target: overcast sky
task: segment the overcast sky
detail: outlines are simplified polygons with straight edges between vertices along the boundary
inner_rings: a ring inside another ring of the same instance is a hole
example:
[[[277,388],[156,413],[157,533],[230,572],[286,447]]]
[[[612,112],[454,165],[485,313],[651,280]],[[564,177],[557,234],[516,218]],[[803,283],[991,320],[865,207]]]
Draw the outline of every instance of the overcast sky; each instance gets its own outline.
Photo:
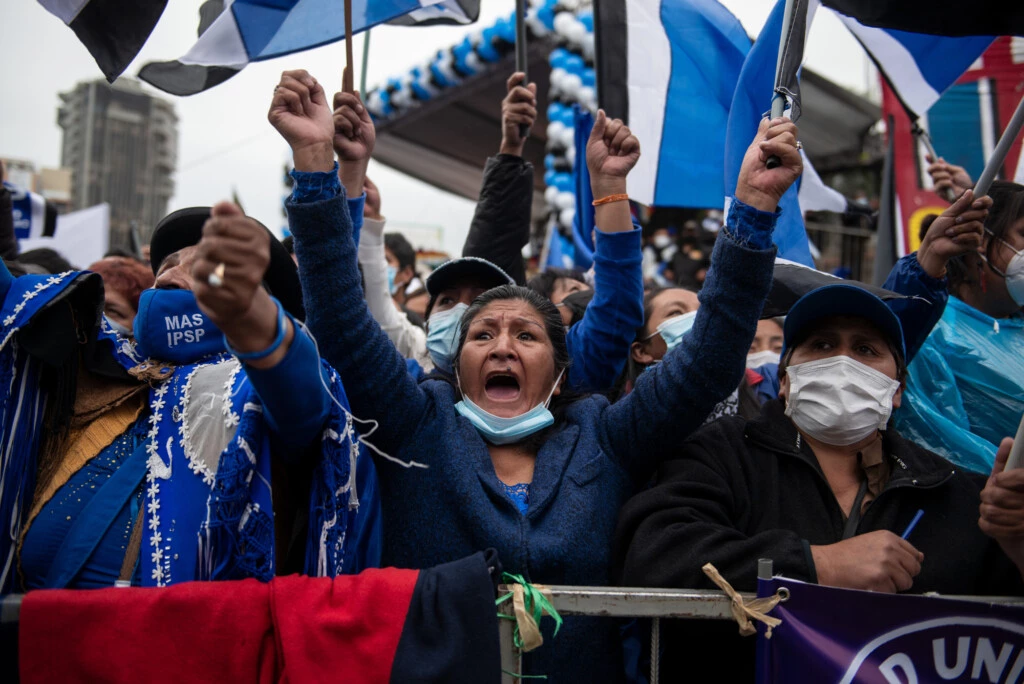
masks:
[[[246,67],[239,75],[205,93],[186,98],[158,94],[175,102],[179,125],[177,186],[169,210],[196,205],[210,205],[237,192],[247,212],[276,231],[282,224],[280,208],[284,190],[280,176],[288,155],[287,146],[265,120],[271,94],[282,70],[305,68],[323,83],[340,85],[345,47],[340,43]],[[71,89],[77,82],[101,77],[98,67],[70,29],[32,0],[4,0],[3,19],[0,23],[0,92],[4,93],[0,110],[0,156],[27,159],[41,166],[59,166],[61,133],[56,123],[57,93]],[[369,172],[383,193],[383,212],[393,224],[443,229],[445,250],[458,253],[472,216],[473,204],[375,163]],[[370,87],[419,64],[440,48],[447,47],[514,10],[514,0],[485,0],[477,27],[375,28],[371,40],[368,83]],[[806,50],[806,66],[850,89],[863,93],[876,77],[867,71],[864,54],[840,22],[826,10],[820,10]],[[150,39],[125,75],[135,75],[144,62],[172,59],[184,54],[194,41],[200,0],[172,0]],[[736,14],[749,34],[756,36],[773,6],[772,0],[723,0],[723,4]],[[361,57],[362,37],[356,37],[356,59]],[[500,132],[495,130],[495,152],[500,141]]]

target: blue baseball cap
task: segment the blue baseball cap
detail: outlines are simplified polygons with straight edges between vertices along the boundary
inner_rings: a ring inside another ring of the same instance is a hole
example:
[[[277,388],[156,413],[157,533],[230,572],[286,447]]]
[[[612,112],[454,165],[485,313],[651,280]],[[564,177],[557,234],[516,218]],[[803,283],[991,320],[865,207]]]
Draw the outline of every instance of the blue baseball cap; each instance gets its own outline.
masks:
[[[791,308],[786,316],[784,326],[784,340],[782,356],[790,349],[795,341],[803,338],[807,329],[819,320],[836,316],[848,316],[866,319],[893,341],[906,360],[906,350],[901,321],[883,300],[865,289],[847,281],[847,282],[828,285],[813,290],[802,296]]]

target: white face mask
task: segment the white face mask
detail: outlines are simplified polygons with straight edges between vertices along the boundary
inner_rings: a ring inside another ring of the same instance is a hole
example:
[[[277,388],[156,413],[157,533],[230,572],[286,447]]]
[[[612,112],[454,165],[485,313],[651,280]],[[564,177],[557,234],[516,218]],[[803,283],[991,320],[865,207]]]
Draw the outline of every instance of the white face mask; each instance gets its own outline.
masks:
[[[1014,248],[1004,240],[999,240],[1008,248],[1014,252],[1015,256],[1012,257],[1003,275],[1006,281],[1008,292],[1016,304],[1021,307],[1024,307],[1024,253]]]
[[[653,239],[653,245],[658,249],[663,249],[671,244],[672,240],[670,236],[664,235],[656,235]]]
[[[789,385],[786,414],[802,432],[824,443],[836,446],[848,446],[864,440],[877,430],[884,430],[892,411],[892,399],[901,383],[847,356],[837,356],[790,366],[786,369]]]
[[[768,364],[778,364],[780,360],[780,354],[770,350],[766,350],[752,354],[748,354],[747,358],[746,367],[750,369],[758,368]]]

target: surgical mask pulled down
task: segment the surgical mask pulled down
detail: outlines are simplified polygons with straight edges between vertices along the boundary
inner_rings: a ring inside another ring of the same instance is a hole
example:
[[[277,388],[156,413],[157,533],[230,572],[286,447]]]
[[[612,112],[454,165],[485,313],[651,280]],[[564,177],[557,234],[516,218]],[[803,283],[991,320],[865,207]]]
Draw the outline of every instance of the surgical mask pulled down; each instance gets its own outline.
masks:
[[[661,335],[668,349],[671,349],[678,345],[686,334],[692,329],[697,314],[696,310],[678,316],[674,316],[665,320],[657,327],[656,331],[647,337],[645,341],[650,339],[657,335]]]
[[[452,308],[442,312],[433,313],[428,320],[428,329],[426,343],[427,350],[436,367],[448,373],[452,373],[452,363],[461,333],[461,319],[465,312],[470,307],[462,302]]]
[[[515,443],[554,424],[554,418],[548,407],[554,394],[564,374],[564,369],[557,378],[546,400],[523,414],[508,418],[499,417],[484,410],[463,394],[463,399],[455,405],[456,410],[469,421],[483,438],[490,443],[500,445]],[[459,380],[460,394],[461,392],[461,381]]]
[[[824,443],[836,446],[848,446],[864,440],[876,431],[884,431],[892,410],[892,400],[901,383],[847,356],[836,356],[790,366],[785,370],[789,381],[789,390],[785,412],[802,432]]]

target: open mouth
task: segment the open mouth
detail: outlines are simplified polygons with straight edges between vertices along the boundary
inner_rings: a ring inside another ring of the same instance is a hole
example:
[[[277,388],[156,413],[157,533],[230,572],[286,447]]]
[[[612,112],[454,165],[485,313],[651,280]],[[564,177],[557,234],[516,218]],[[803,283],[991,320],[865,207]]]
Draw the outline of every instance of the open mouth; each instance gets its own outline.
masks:
[[[512,374],[500,373],[489,376],[485,383],[485,392],[488,398],[496,402],[513,401],[518,398],[521,390],[519,381]]]

